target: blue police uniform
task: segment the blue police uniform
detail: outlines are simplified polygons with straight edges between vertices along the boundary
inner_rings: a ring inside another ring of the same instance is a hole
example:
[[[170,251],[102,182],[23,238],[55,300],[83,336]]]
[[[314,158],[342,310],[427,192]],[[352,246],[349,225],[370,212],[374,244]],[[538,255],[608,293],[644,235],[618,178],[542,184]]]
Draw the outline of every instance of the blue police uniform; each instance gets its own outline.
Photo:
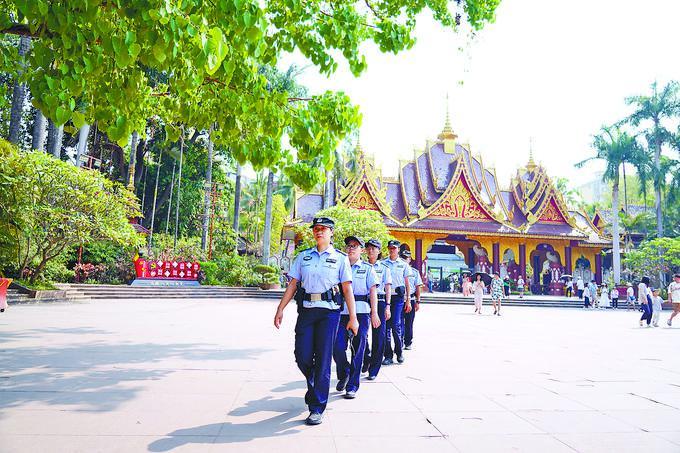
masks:
[[[386,331],[385,310],[387,306],[385,285],[392,285],[390,269],[383,261],[378,261],[372,265],[379,282],[377,290],[378,298],[378,315],[381,323],[378,328],[372,328],[370,355],[368,346],[365,350],[364,367],[367,370],[370,377],[374,377],[378,375],[382,363],[384,352]]]
[[[329,295],[332,291],[333,287],[352,280],[351,270],[347,256],[330,245],[326,250],[319,252],[316,247],[304,250],[295,259],[288,275],[301,282],[301,288],[305,290],[306,295],[300,309],[295,329],[295,356],[297,364],[307,381],[307,390],[305,401],[311,413],[323,413],[328,402],[333,347],[338,329],[341,307]]]
[[[404,345],[409,347],[412,343],[413,337],[413,326],[416,312],[415,307],[416,302],[415,295],[417,287],[423,285],[423,282],[419,271],[410,266],[410,273],[408,278],[411,292],[410,297],[412,306],[412,310],[408,313],[404,313]]]
[[[390,270],[392,281],[392,291],[390,307],[391,317],[387,322],[385,339],[384,358],[391,360],[395,353],[398,358],[402,356],[403,348],[402,320],[404,308],[405,281],[409,274],[409,266],[403,259],[399,258],[393,261],[388,258],[382,261]],[[394,340],[395,345],[393,352],[390,335]]]
[[[378,285],[378,279],[373,268],[369,263],[359,260],[351,266],[352,272],[352,285],[359,327],[357,335],[352,340],[352,351],[351,364],[347,359],[348,334],[346,328],[349,318],[347,307],[343,309],[337,335],[333,356],[336,364],[338,381],[341,381],[349,377],[346,387],[347,392],[356,392],[359,387],[362,364],[367,341],[368,330],[370,323],[370,289]]]

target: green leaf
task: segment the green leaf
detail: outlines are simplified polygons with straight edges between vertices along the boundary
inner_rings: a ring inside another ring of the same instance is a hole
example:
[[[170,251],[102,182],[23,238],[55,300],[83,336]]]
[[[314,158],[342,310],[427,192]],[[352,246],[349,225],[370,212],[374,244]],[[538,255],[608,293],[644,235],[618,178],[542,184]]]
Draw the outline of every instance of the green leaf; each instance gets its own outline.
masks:
[[[72,120],[76,128],[79,129],[85,125],[86,124],[84,115],[80,112],[76,111],[74,111],[72,115]]]

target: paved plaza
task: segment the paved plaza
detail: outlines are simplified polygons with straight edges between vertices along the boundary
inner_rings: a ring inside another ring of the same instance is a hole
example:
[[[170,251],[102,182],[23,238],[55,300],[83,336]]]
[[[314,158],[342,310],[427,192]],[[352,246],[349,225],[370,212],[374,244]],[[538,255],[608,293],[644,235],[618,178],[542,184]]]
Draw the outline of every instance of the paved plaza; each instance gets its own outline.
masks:
[[[568,309],[506,307],[502,317],[472,314],[472,306],[425,305],[417,315],[414,349],[407,352],[405,364],[384,367],[376,382],[362,381],[357,400],[344,400],[333,390],[323,425],[305,427],[304,382],[293,360],[293,329],[297,313],[292,305],[286,309],[282,331],[272,328],[275,301],[235,300],[147,300],[13,306],[0,317],[0,452],[222,452],[353,452],[406,451],[429,452],[680,452],[680,328],[638,328],[636,312]]]

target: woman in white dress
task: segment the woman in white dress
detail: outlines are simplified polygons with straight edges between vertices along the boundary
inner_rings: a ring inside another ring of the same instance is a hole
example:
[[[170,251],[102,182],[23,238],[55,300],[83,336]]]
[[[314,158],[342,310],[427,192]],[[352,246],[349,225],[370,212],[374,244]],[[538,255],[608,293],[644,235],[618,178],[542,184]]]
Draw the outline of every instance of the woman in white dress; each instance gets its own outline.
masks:
[[[604,284],[601,287],[601,294],[599,302],[599,307],[602,308],[610,308],[611,306],[609,295],[609,291],[607,286],[608,285]]]
[[[481,275],[476,275],[476,281],[472,285],[472,292],[474,296],[475,313],[481,314],[482,303],[485,285],[482,279]]]

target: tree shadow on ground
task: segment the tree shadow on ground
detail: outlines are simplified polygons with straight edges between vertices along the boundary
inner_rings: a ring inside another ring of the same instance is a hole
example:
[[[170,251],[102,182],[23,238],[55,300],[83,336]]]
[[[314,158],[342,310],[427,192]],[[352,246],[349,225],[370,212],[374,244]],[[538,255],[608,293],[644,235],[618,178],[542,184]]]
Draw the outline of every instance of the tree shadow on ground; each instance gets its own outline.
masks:
[[[112,411],[122,403],[133,398],[143,387],[144,381],[159,380],[178,370],[177,366],[171,361],[184,360],[194,362],[246,361],[253,360],[268,350],[259,348],[243,349],[225,349],[216,344],[194,343],[173,343],[167,344],[124,342],[97,341],[88,343],[54,346],[47,344],[43,346],[15,347],[0,347],[0,411],[33,402],[54,405],[65,406],[65,410],[100,411]],[[36,329],[32,331],[2,335],[7,338],[22,339],[47,333],[60,334],[104,334],[111,333],[87,327],[60,329]]]
[[[307,413],[307,409],[302,398],[294,397],[273,398],[268,395],[260,399],[249,401],[243,406],[230,411],[228,415],[232,417],[241,417],[261,413],[280,413],[272,417],[253,422],[241,423],[236,423],[229,421],[175,430],[161,439],[157,439],[148,446],[148,450],[154,452],[166,452],[190,444],[227,444],[248,442],[259,438],[276,437],[296,434],[304,424],[303,414]],[[294,381],[282,385],[271,390],[278,393],[306,387],[304,382]],[[217,435],[206,436],[205,432],[217,432]]]

